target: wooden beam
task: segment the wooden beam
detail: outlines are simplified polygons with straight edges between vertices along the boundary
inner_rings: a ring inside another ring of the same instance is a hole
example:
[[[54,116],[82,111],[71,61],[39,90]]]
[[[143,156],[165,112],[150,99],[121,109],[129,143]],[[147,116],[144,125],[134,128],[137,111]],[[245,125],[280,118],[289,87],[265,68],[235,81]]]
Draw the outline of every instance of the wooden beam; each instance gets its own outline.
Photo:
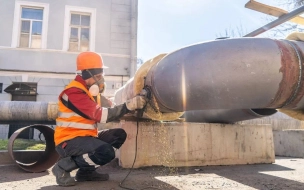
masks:
[[[249,2],[245,4],[245,7],[262,13],[273,16],[278,17],[279,17],[288,13],[287,11],[279,8],[275,7],[260,3],[254,0],[250,0]],[[299,16],[296,17],[288,21],[298,24],[303,25],[304,25],[304,18]]]

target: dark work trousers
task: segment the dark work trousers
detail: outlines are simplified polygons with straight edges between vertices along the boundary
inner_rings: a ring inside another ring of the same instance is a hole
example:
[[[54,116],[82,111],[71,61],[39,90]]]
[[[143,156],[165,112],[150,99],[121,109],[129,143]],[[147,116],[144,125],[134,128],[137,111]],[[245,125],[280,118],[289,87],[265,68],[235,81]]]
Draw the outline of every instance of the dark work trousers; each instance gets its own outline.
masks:
[[[57,146],[56,145],[56,150],[61,157],[61,158],[70,157],[74,160],[76,164],[79,168],[84,170],[86,169],[91,170],[99,165],[104,165],[106,164],[115,158],[115,153],[113,147],[119,149],[125,141],[127,135],[125,131],[120,128],[115,129],[109,129],[103,130],[98,132],[98,137],[77,137],[73,139],[63,142]]]

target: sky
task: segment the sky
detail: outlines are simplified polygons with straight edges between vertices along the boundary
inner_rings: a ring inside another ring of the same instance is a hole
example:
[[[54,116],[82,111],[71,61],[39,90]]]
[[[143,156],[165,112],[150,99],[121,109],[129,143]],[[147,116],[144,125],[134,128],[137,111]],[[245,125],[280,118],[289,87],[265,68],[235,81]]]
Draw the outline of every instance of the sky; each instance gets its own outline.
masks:
[[[138,53],[138,57],[145,61],[161,53],[168,53],[185,46],[200,42],[209,41],[221,36],[225,36],[225,30],[228,30],[242,27],[245,34],[249,33],[262,26],[270,22],[265,14],[261,13],[245,8],[245,4],[250,0],[138,0],[138,44],[137,49]],[[258,0],[258,2],[282,8],[282,4],[278,4],[278,1],[272,0]],[[267,37],[267,33],[262,35]]]

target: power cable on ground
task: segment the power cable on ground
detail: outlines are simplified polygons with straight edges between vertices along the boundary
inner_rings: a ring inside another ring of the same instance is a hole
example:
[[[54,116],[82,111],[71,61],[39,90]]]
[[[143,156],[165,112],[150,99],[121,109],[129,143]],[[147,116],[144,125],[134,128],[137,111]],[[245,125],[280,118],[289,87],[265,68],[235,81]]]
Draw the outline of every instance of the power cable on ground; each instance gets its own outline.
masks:
[[[128,173],[123,180],[119,183],[119,187],[124,188],[122,189],[133,190],[137,190],[129,187],[123,186],[123,184],[132,171],[134,167],[135,161],[136,163],[137,151],[137,141],[138,137],[139,123],[139,119],[137,119],[137,128],[136,132],[135,147],[135,157],[131,168]],[[155,187],[151,186],[147,186],[138,190],[151,189],[153,189],[162,190],[162,189]]]

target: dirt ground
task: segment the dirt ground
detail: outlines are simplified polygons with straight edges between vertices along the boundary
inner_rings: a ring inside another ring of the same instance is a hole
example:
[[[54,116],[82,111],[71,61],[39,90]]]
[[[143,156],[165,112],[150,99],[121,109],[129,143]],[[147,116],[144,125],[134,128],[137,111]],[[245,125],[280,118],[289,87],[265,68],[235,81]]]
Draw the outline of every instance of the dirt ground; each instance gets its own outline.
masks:
[[[304,159],[294,158],[277,157],[274,164],[239,165],[231,166],[216,166],[194,167],[173,168],[155,167],[150,167],[138,169],[134,169],[125,181],[123,185],[131,189],[142,190],[140,189],[183,190],[219,189],[236,190],[234,189],[249,190],[255,189],[268,190],[284,190],[288,189],[295,190],[304,190]],[[63,187],[57,186],[55,179],[50,170],[42,173],[26,173],[17,166],[13,165],[0,166],[0,190],[32,190],[36,189],[47,190],[55,190],[60,189],[73,190],[88,189],[120,190],[124,188],[119,187],[119,183],[123,180],[128,173],[130,169],[121,169],[115,161],[110,164],[98,169],[98,172],[110,173],[110,180],[102,182],[83,182],[79,183],[75,186],[69,187]],[[74,171],[71,175],[75,175]]]

